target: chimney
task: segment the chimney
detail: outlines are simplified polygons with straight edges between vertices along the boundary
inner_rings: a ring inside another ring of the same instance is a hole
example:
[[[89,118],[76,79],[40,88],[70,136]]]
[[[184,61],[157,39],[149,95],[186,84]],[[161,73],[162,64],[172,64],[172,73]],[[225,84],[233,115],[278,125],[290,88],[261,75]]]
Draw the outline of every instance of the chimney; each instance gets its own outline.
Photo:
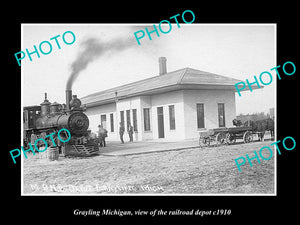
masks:
[[[159,75],[163,75],[167,73],[166,62],[167,58],[166,60],[166,57],[159,57]]]
[[[66,90],[66,111],[69,111],[70,109],[70,102],[72,98],[72,90]]]

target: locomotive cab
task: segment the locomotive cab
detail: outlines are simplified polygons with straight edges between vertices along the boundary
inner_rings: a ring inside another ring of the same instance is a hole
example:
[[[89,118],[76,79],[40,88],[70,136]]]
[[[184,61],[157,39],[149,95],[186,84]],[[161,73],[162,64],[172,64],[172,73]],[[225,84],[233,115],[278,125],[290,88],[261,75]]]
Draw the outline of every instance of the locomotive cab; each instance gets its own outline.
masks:
[[[26,130],[30,130],[35,129],[36,123],[36,119],[40,116],[41,106],[28,106],[23,108],[23,129]]]

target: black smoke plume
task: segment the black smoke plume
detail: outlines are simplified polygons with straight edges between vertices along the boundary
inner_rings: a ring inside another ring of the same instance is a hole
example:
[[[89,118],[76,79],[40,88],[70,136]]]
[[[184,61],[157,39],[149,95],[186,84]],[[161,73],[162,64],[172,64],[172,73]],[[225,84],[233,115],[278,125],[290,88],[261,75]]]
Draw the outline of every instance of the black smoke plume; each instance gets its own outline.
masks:
[[[89,64],[101,56],[107,53],[114,53],[125,50],[133,46],[137,45],[134,39],[124,39],[120,38],[105,42],[98,40],[100,39],[93,38],[89,38],[80,44],[82,48],[82,50],[78,55],[74,62],[71,65],[71,72],[70,76],[67,81],[66,90],[71,90],[74,82],[82,70],[86,69]]]

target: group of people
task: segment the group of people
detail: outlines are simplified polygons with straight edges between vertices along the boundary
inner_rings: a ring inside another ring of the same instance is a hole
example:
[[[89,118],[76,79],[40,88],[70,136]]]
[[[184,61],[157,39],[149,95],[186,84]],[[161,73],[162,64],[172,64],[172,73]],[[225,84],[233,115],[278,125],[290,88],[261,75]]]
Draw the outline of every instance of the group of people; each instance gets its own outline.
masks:
[[[98,135],[100,147],[106,147],[106,143],[105,138],[108,137],[107,133],[108,133],[106,129],[102,127],[104,126],[102,125],[98,125],[99,130],[98,131]],[[120,140],[122,144],[124,144],[124,140],[123,137],[125,130],[124,126],[122,122],[120,122],[119,131]],[[130,123],[128,126],[128,130],[129,140],[131,142],[133,142],[133,127]]]
[[[49,146],[53,146],[53,142],[51,141],[50,137],[45,137],[51,133],[42,132],[38,134],[36,132],[32,131],[30,138],[30,142],[33,148],[36,140],[41,138],[47,141],[47,145]],[[98,125],[99,130],[98,131],[98,138],[100,147],[106,147],[106,142],[105,140],[107,136],[108,138],[108,131],[102,126],[104,125]],[[125,130],[123,123],[120,122],[119,131],[120,140],[123,145],[124,141],[123,137]],[[133,142],[133,127],[130,123],[128,126],[128,130],[129,140],[131,142]],[[92,131],[88,130],[88,139],[82,142],[88,142],[90,138],[91,139],[95,140],[96,136],[96,134],[90,132]],[[56,135],[53,136],[55,142],[60,150],[61,150],[62,143],[60,141]],[[37,142],[37,147],[40,148],[40,147],[44,148],[45,144],[41,141]]]
[[[50,137],[45,137],[51,133],[52,132],[46,132],[44,131],[39,134],[37,134],[33,129],[32,132],[30,136],[30,142],[33,147],[34,147],[35,143],[37,139],[42,139],[46,140],[47,144],[47,148],[49,146],[54,146],[53,142]],[[57,147],[59,148],[59,152],[61,151],[62,143],[57,136],[57,134],[56,134],[52,136],[54,141],[55,142]],[[45,143],[42,141],[38,141],[36,144],[38,149],[42,148],[43,150],[45,147]]]
[[[122,122],[120,122],[119,130],[119,134],[120,138],[122,144],[124,144],[123,136],[125,131],[125,128]],[[133,142],[133,128],[131,124],[128,125],[128,129],[129,141],[132,142]]]

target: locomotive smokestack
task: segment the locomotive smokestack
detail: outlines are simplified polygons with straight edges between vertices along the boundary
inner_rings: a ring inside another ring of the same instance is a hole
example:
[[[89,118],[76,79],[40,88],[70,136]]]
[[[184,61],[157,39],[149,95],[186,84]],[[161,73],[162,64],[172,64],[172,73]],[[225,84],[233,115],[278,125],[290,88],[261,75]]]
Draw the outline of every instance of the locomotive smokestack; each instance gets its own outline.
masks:
[[[70,102],[72,98],[72,90],[66,90],[66,110],[69,111],[70,109]]]

